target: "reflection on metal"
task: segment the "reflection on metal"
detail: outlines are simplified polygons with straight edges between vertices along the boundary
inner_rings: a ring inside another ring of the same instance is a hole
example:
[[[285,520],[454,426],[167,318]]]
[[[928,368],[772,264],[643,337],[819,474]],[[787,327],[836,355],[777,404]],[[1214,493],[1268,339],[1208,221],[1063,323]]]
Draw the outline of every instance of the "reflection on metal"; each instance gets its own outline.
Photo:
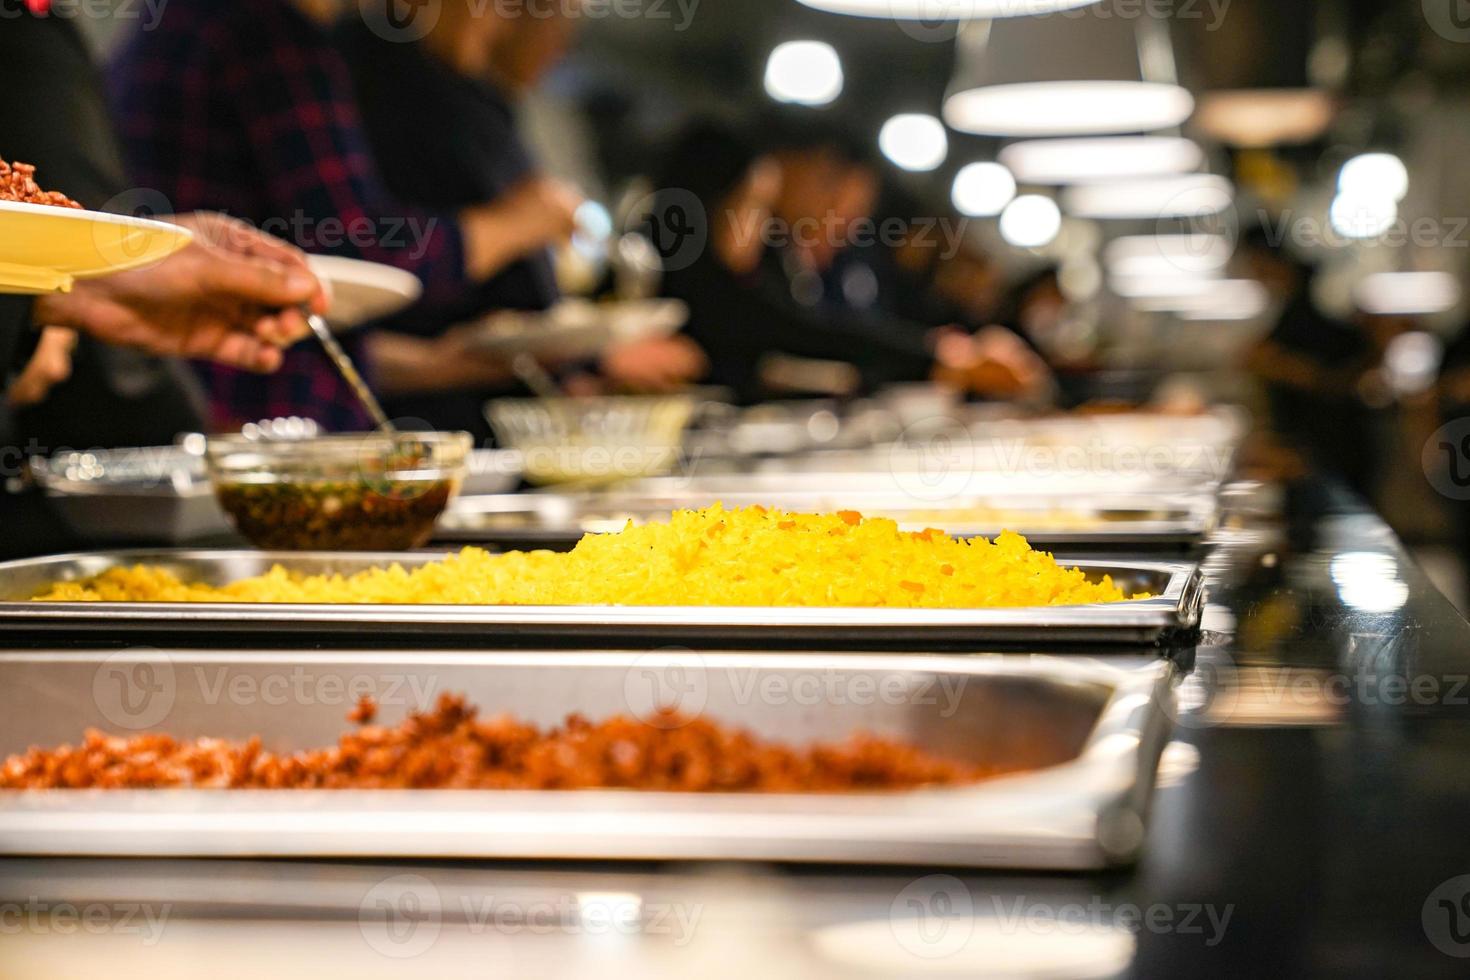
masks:
[[[889,919],[848,923],[815,931],[811,943],[820,956],[829,962],[877,976],[981,976],[998,980],[1064,977],[1073,980],[1113,977],[1128,968],[1137,944],[1132,931],[1102,915],[1088,918],[1086,906],[1022,898],[1005,901],[992,896],[970,896],[967,889],[956,903],[950,893],[964,884],[948,876],[935,875],[914,884],[940,879],[930,890],[908,897]]]
[[[1249,667],[1221,669],[1217,665],[1211,676],[1197,682],[1187,679],[1181,687],[1181,725],[1192,728],[1230,727],[1235,728],[1324,727],[1340,724],[1347,705],[1353,700],[1353,685],[1347,677],[1334,671],[1300,668]],[[1193,708],[1184,708],[1184,698],[1188,699]]]
[[[1408,602],[1409,586],[1399,578],[1399,565],[1394,555],[1383,552],[1356,551],[1339,553],[1330,560],[1329,573],[1337,588],[1340,599],[1345,605],[1363,612],[1386,613],[1400,609]]]
[[[1168,789],[1184,784],[1200,767],[1200,752],[1194,745],[1184,741],[1174,740],[1166,746],[1161,756],[1156,785],[1158,789]]]

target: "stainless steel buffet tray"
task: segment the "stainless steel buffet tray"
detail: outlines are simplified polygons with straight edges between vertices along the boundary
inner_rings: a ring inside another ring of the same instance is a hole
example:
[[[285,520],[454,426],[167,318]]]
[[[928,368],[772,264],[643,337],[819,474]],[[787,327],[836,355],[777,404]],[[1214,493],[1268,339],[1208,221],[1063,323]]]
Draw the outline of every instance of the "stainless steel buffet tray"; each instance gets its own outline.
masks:
[[[288,658],[257,652],[126,651],[118,653],[45,652],[0,654],[0,755],[75,741],[87,725],[127,735],[145,728],[184,737],[263,738],[268,749],[291,750],[334,743],[355,693],[373,693],[381,703],[379,721],[391,724],[445,692],[463,693],[486,717],[506,712],[545,726],[576,710],[594,718],[646,712],[678,691],[682,710],[790,743],[840,740],[860,730],[902,739],[933,752],[979,763],[1017,764],[1025,771],[969,787],[858,794],[709,794],[620,791],[369,791],[93,790],[0,792],[0,853],[139,856],[747,860],[1085,869],[1130,861],[1140,848],[1156,764],[1168,736],[1174,665],[1165,659],[1090,659],[1015,655],[954,658],[904,656],[661,652],[381,653],[302,651]]]
[[[1212,494],[1143,495],[1137,494],[1099,494],[1081,498],[1067,494],[990,493],[932,504],[907,495],[868,492],[804,490],[773,491],[670,491],[640,493],[617,491],[575,494],[546,492],[458,497],[438,522],[434,539],[442,542],[485,543],[524,548],[567,548],[587,533],[617,532],[630,519],[639,524],[667,519],[672,509],[708,507],[718,502],[732,508],[757,504],[796,512],[826,512],[842,508],[895,519],[906,531],[935,527],[954,535],[991,537],[1007,529],[1024,534],[1033,545],[1049,549],[1130,550],[1191,547],[1200,544],[1218,523],[1219,504]]]
[[[30,471],[36,483],[45,490],[50,507],[73,532],[88,542],[118,546],[156,544],[180,546],[242,542],[216,499],[202,455],[180,446],[68,452],[31,460]],[[519,482],[523,463],[520,454],[506,450],[476,450],[470,454],[460,492],[494,494],[506,493]]]
[[[1153,598],[1102,604],[977,609],[655,606],[555,606],[44,602],[31,599],[55,582],[83,580],[113,568],[140,564],[162,566],[185,580],[218,585],[263,573],[276,564],[299,573],[352,573],[397,562],[409,568],[443,557],[433,553],[333,553],[208,550],[137,550],[55,556],[0,564],[0,624],[12,638],[29,630],[135,642],[147,634],[246,632],[288,638],[300,636],[353,638],[375,644],[436,637],[462,644],[704,642],[742,646],[768,646],[785,643],[822,645],[888,645],[909,649],[982,642],[1035,643],[1069,641],[1148,643],[1197,626],[1204,598],[1202,577],[1195,563],[1122,560],[1065,562],[1098,577],[1106,574],[1129,593],[1149,592]]]

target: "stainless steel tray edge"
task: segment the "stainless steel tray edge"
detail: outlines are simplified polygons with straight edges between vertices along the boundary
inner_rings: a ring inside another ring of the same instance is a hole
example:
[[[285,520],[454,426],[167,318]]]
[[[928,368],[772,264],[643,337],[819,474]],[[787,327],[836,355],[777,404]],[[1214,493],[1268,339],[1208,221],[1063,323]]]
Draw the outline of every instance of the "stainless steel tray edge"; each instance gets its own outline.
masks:
[[[149,628],[167,631],[214,628],[248,631],[384,635],[397,628],[414,635],[533,639],[632,635],[676,639],[812,639],[836,642],[870,639],[923,643],[923,636],[955,641],[1040,641],[1048,638],[1145,643],[1197,627],[1204,600],[1204,582],[1196,562],[1059,560],[1086,570],[1152,576],[1165,587],[1150,599],[1105,604],[977,609],[828,608],[816,607],[495,606],[37,602],[17,597],[34,594],[50,582],[85,578],[117,565],[160,564],[185,568],[205,579],[226,580],[264,571],[276,563],[303,569],[346,572],[394,562],[410,567],[440,558],[440,553],[366,553],[140,550],[59,556],[0,564],[0,625],[42,630],[113,631],[123,635]]]

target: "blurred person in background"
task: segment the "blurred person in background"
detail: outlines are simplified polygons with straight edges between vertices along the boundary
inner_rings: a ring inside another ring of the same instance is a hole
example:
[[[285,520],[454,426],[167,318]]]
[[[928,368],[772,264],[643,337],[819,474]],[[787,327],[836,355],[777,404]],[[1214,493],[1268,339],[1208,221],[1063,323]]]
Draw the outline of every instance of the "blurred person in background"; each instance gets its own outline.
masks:
[[[444,211],[413,207],[393,197],[383,184],[361,125],[348,70],[334,46],[328,29],[341,7],[335,0],[175,0],[159,10],[158,22],[125,41],[112,65],[110,89],[132,178],[139,187],[162,195],[176,209],[220,209],[266,229],[279,230],[309,251],[334,253],[394,265],[423,279],[427,302],[450,302],[465,290],[569,232],[573,202],[556,186],[534,181],[491,204],[481,198]],[[283,371],[265,379],[206,364],[198,367],[210,395],[212,429],[228,430],[261,418],[296,415],[312,418],[334,431],[370,429],[371,421],[325,354],[313,344],[288,351]],[[441,371],[451,383],[468,376],[503,377],[504,365],[472,354],[452,334],[381,352],[368,333],[355,333],[342,342],[373,379],[373,353],[411,362],[410,371]],[[356,3],[343,6],[357,16]]]
[[[1452,426],[1431,449],[1445,469],[1445,475],[1453,486],[1461,489],[1470,487],[1470,444],[1464,441],[1470,434],[1470,323],[1466,323],[1452,336],[1445,348],[1433,394],[1438,412],[1438,423]],[[1449,510],[1456,552],[1466,572],[1470,575],[1470,500],[1450,499]]]
[[[508,201],[536,186],[560,186],[567,218],[558,241],[573,233],[572,210],[581,200],[573,190],[544,175],[523,137],[516,106],[567,53],[581,17],[573,4],[550,9],[446,3],[423,39],[407,43],[386,39],[364,18],[346,17],[338,27],[337,40],[352,72],[372,148],[391,192],[417,205],[440,210],[463,207],[474,201]],[[561,298],[548,240],[484,282],[442,303],[430,300],[387,324],[391,330],[435,333],[499,310],[544,310]],[[705,370],[702,356],[683,340],[659,340],[612,349],[602,357],[601,372],[614,383],[661,390],[695,378]],[[430,420],[437,426],[488,432],[481,412],[486,398],[507,391],[506,386],[468,385],[457,391],[416,392],[408,376],[389,390],[396,413]]]
[[[843,166],[839,155],[820,148],[811,159],[783,166],[775,154],[763,154],[732,125],[702,119],[682,131],[665,161],[653,212],[648,216],[650,236],[669,260],[664,292],[689,304],[692,314],[686,332],[709,356],[712,383],[730,387],[743,402],[757,401],[771,394],[762,367],[774,354],[843,364],[852,373],[856,386],[872,389],[886,383],[935,379],[966,387],[983,367],[972,339],[961,331],[943,331],[822,305],[820,281],[803,282],[771,266],[783,260],[769,239],[769,223],[784,197],[790,217],[797,207],[783,185],[789,170],[827,204],[800,204],[802,214],[839,231],[843,216],[861,211],[852,200],[864,196],[861,176],[833,196],[818,173],[837,179]],[[820,240],[799,245],[798,271],[820,268],[840,251]],[[801,303],[797,294],[810,286],[813,302]]]
[[[1237,248],[1247,274],[1265,284],[1281,311],[1269,333],[1248,352],[1245,366],[1264,384],[1272,428],[1283,444],[1316,471],[1336,475],[1365,500],[1372,497],[1376,483],[1375,414],[1382,405],[1377,369],[1387,339],[1377,343],[1356,325],[1335,319],[1318,310],[1312,295],[1313,269],[1289,256],[1259,228],[1248,233]]]
[[[69,293],[30,297],[0,296],[0,436],[6,467],[15,467],[29,454],[45,455],[63,449],[167,444],[179,433],[201,428],[202,414],[191,377],[173,357],[210,358],[247,371],[272,371],[282,364],[281,348],[307,332],[298,305],[325,309],[325,297],[300,252],[219,215],[199,214],[170,218],[192,229],[196,242],[157,265],[116,276],[78,282]],[[105,209],[127,186],[98,71],[73,19],[24,13],[6,20],[0,39],[0,156],[35,164],[48,189],[60,190],[89,207]],[[13,469],[0,496],[0,558],[20,557],[87,543],[73,542],[38,492],[11,493]]]

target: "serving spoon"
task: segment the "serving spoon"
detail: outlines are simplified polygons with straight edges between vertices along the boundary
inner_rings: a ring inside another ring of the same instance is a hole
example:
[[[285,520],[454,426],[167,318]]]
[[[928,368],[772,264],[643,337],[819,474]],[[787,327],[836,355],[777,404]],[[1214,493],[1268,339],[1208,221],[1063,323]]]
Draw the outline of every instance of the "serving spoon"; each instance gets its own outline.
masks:
[[[326,352],[373,420],[378,430],[390,435],[398,434],[396,428],[348,355],[335,338],[325,321],[318,315],[309,311],[303,311],[309,326]]]

